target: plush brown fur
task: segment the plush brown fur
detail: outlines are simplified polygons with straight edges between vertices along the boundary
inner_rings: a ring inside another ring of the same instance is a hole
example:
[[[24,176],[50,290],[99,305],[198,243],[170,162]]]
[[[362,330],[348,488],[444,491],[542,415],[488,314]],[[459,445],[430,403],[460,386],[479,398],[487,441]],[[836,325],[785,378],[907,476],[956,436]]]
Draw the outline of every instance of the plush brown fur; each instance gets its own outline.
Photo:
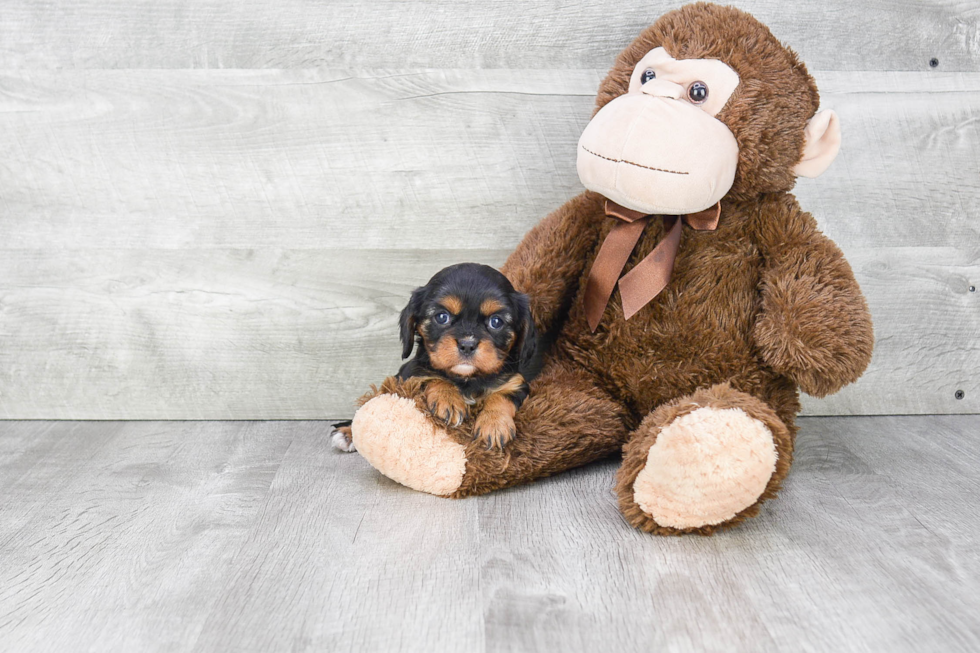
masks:
[[[687,530],[707,534],[756,514],[762,501],[774,497],[791,464],[799,388],[821,397],[858,378],[870,360],[874,336],[865,301],[841,250],[817,231],[813,218],[799,208],[789,191],[796,181],[791,168],[801,159],[805,126],[820,104],[815,85],[793,52],[781,45],[759,21],[736,9],[700,3],[666,14],[626,48],[599,89],[597,109],[626,91],[633,65],[652,48],[663,46],[675,58],[717,57],[730,65],[740,75],[740,85],[718,116],[734,134],[741,150],[734,185],[724,199],[717,231],[696,231],[685,226],[669,286],[649,304],[626,322],[618,292],[614,293],[594,334],[587,325],[583,303],[584,285],[600,244],[615,223],[603,214],[603,197],[589,191],[569,201],[530,231],[501,269],[515,287],[530,297],[532,314],[538,329],[555,340],[544,369],[516,417],[517,437],[504,451],[489,451],[470,440],[467,423],[452,433],[467,449],[466,473],[455,497],[478,494],[553,474],[610,454],[626,445],[616,488],[625,517],[638,528],[662,534],[679,531],[658,525],[633,502],[632,485],[663,425],[701,405],[740,409],[764,423],[773,435],[778,456],[777,469],[759,500],[722,524]],[[623,272],[647,256],[664,235],[662,220],[650,221]]]

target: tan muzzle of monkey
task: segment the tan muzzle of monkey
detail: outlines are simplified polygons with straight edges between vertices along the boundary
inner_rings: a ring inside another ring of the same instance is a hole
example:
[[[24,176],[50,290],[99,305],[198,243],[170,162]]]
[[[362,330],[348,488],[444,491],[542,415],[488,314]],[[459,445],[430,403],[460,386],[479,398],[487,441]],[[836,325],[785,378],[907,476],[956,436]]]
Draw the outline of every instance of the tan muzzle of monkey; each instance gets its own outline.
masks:
[[[734,136],[724,123],[697,107],[668,93],[676,84],[663,85],[664,94],[630,93],[616,98],[603,107],[588,124],[579,141],[577,168],[583,185],[618,204],[646,215],[653,214],[681,215],[698,212],[715,205],[732,186],[738,161],[738,146]]]

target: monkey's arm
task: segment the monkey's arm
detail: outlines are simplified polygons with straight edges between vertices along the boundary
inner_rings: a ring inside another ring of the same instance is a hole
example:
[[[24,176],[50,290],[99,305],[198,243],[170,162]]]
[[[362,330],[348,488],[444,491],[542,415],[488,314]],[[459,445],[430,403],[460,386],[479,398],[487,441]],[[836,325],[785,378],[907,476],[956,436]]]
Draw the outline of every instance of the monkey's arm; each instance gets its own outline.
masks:
[[[838,247],[818,230],[813,216],[800,210],[793,195],[770,197],[761,208],[759,243],[765,262],[761,282],[761,311],[754,328],[754,340],[764,359],[774,370],[794,380],[804,392],[817,397],[825,396],[856,380],[863,373],[870,361],[874,343],[873,327],[867,305],[850,267]]]
[[[517,290],[529,295],[532,315],[537,329],[544,334],[551,332],[562,317],[559,313],[565,308],[577,288],[590,252],[596,244],[604,215],[602,197],[592,192],[585,192],[569,201],[545,218],[527,233],[501,269]]]

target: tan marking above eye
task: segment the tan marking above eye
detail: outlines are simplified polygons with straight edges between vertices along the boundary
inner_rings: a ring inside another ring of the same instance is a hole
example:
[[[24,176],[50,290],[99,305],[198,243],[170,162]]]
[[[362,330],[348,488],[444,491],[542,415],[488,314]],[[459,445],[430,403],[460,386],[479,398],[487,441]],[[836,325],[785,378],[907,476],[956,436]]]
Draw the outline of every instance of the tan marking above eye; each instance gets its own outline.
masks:
[[[461,299],[454,295],[449,295],[440,299],[440,304],[453,314],[457,315],[463,310],[463,303]]]
[[[481,304],[480,310],[483,315],[488,317],[504,309],[506,307],[499,301],[493,298],[484,300]]]

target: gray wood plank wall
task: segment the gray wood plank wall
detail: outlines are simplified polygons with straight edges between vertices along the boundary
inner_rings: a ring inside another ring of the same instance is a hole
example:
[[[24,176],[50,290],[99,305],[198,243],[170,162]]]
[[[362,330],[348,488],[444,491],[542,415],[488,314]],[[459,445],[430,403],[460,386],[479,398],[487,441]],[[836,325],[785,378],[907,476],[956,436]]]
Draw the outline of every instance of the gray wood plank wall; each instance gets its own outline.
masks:
[[[529,227],[581,189],[575,171],[575,143],[591,112],[596,87],[618,51],[659,14],[680,3],[583,0],[562,4],[503,1],[266,3],[249,0],[169,1],[155,3],[1,0],[0,5],[0,417],[100,419],[306,419],[350,415],[354,398],[398,366],[396,318],[410,291],[443,265],[467,259],[499,265]],[[824,106],[839,111],[844,131],[843,153],[823,178],[801,181],[796,194],[850,258],[874,313],[878,345],[872,367],[859,383],[826,400],[804,402],[809,415],[980,412],[980,292],[980,164],[980,5],[964,0],[893,3],[877,0],[811,3],[755,0],[736,3],[759,17],[804,57],[820,86]]]

